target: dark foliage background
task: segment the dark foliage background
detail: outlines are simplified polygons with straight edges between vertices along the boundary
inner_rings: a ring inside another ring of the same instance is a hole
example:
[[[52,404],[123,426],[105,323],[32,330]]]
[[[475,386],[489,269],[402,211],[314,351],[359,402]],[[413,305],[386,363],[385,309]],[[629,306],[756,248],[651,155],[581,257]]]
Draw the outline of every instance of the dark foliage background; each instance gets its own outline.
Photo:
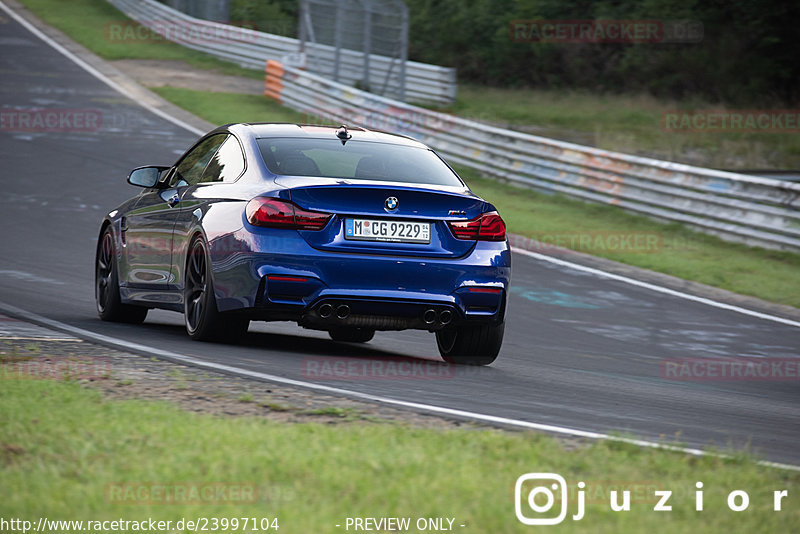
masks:
[[[644,92],[660,97],[683,99],[699,98],[707,101],[738,105],[769,106],[792,106],[800,102],[800,1],[794,0],[481,0],[406,0],[411,18],[409,57],[414,60],[456,67],[461,81],[503,87],[563,88],[615,93]],[[531,19],[558,20],[610,19],[623,20],[693,20],[703,24],[702,42],[687,44],[645,43],[641,44],[597,43],[534,43],[512,42],[508,27],[512,21]],[[231,20],[252,21],[261,31],[296,36],[298,4],[296,0],[231,0]]]

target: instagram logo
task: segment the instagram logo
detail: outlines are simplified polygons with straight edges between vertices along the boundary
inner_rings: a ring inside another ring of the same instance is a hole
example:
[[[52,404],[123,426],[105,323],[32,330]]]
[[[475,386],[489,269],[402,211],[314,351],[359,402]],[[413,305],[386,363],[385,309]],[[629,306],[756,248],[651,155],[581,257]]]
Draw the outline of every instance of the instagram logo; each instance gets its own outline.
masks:
[[[525,525],[553,525],[561,523],[565,519],[567,512],[567,487],[565,479],[561,475],[554,473],[526,473],[517,478],[515,486],[515,511],[517,519]],[[553,513],[558,500],[558,514]]]

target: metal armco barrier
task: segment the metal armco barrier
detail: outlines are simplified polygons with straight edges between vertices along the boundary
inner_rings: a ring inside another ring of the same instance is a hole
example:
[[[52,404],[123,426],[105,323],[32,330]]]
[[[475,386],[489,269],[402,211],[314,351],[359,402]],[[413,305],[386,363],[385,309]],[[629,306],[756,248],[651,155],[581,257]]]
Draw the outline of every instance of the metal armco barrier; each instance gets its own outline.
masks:
[[[280,60],[290,54],[297,54],[300,47],[300,40],[194,18],[153,0],[107,0],[132,19],[167,39],[182,45],[238,64],[246,68],[262,70],[267,59]],[[455,69],[411,61],[406,62],[406,98],[410,101],[428,104],[450,104],[455,100],[457,85]],[[363,54],[357,51],[342,50],[339,59],[340,80],[347,85],[363,80]],[[307,51],[323,71],[333,71],[336,56],[334,47],[306,42]],[[370,55],[370,80],[382,80],[390,73],[392,66],[391,58],[378,55]]]
[[[309,115],[311,123],[326,120],[409,135],[433,147],[449,161],[475,169],[485,174],[551,192],[559,193],[589,201],[607,203],[663,220],[679,222],[728,239],[771,248],[800,250],[800,184],[707,169],[602,150],[497,128],[376,96],[270,60],[266,67],[265,94],[291,108]]]

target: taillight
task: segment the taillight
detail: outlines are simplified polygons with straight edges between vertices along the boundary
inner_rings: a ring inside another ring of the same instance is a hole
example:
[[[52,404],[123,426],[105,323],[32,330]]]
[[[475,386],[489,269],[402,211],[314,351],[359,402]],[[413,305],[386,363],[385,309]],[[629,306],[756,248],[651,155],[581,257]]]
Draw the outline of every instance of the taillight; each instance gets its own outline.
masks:
[[[266,197],[256,197],[249,201],[246,207],[246,218],[254,226],[276,228],[308,230],[320,230],[325,227],[332,216],[331,214],[306,210],[288,201]]]
[[[503,241],[506,239],[506,227],[504,222],[497,212],[487,212],[474,219],[467,221],[448,221],[448,224],[456,238],[466,240]]]
[[[468,287],[467,290],[468,292],[477,293],[483,293],[498,294],[502,293],[502,288],[486,287]]]

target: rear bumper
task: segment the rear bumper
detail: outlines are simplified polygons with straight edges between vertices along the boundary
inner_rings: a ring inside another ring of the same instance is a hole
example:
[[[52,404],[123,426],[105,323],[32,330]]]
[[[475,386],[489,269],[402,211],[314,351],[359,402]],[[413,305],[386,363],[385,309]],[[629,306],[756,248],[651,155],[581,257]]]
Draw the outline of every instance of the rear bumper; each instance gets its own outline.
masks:
[[[356,327],[380,330],[395,330],[416,329],[434,331],[450,326],[473,322],[502,322],[504,315],[505,301],[501,292],[491,307],[483,307],[478,314],[457,300],[445,301],[375,298],[363,298],[345,294],[337,295],[329,294],[321,297],[313,304],[304,309],[298,321],[300,325],[310,328],[326,330],[339,327]]]
[[[320,251],[311,247],[295,232],[278,231],[276,235],[247,233],[246,239],[233,233],[210,243],[215,292],[220,311],[239,311],[257,319],[293,320],[312,328],[328,329],[338,326],[359,326],[383,330],[398,330],[413,328],[432,330],[465,322],[498,322],[503,320],[506,295],[510,280],[510,251],[506,242],[477,242],[466,256],[456,259],[436,259],[363,254],[340,254]],[[347,306],[350,312],[341,319],[334,311],[341,306]],[[334,308],[332,316],[319,311],[326,303]],[[430,323],[424,315],[432,309],[437,317]],[[241,250],[243,242],[247,243],[247,250]]]

